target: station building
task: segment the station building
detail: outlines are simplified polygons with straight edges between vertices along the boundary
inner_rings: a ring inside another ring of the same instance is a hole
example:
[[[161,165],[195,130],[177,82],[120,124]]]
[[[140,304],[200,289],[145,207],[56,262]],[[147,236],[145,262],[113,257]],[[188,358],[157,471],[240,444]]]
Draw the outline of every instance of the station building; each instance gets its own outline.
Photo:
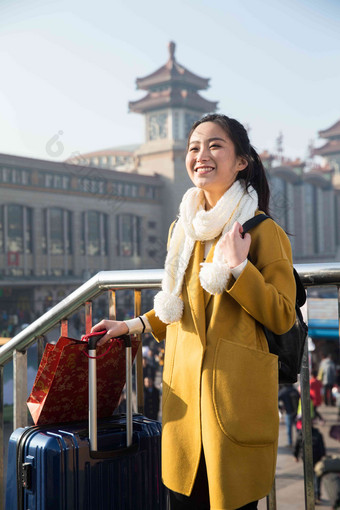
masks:
[[[192,123],[205,113],[217,111],[217,102],[207,100],[200,95],[200,91],[209,88],[209,79],[196,75],[177,62],[174,43],[170,43],[168,61],[150,75],[137,79],[137,88],[146,92],[142,99],[129,103],[129,109],[144,116],[145,124],[144,144],[109,148],[76,156],[64,162],[55,162],[4,154],[0,154],[0,310],[15,313],[19,311],[28,322],[62,299],[74,289],[100,270],[142,269],[163,267],[168,227],[176,216],[182,195],[191,184],[185,170],[186,137]],[[272,215],[291,236],[295,263],[340,260],[340,188],[338,163],[331,159],[326,170],[319,168],[306,172],[304,162],[283,160],[278,163],[269,153],[263,153],[262,158],[267,170],[272,190]],[[340,120],[332,129],[320,132],[321,136],[340,136]],[[339,143],[330,138],[330,142],[340,154]]]

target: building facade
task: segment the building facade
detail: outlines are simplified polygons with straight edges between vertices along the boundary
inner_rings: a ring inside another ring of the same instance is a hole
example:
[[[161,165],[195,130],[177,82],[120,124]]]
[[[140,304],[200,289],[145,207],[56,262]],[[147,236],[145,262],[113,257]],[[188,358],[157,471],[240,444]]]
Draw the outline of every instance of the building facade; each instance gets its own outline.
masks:
[[[174,43],[169,43],[169,59],[165,65],[146,77],[137,79],[137,88],[146,91],[146,97],[128,104],[130,111],[142,114],[145,120],[145,139],[143,144],[119,147],[82,154],[62,163],[0,154],[0,309],[8,312],[14,309],[39,315],[100,270],[158,268],[163,266],[166,249],[167,228],[176,216],[182,195],[191,184],[185,169],[186,138],[192,124],[205,113],[216,111],[217,103],[202,98],[198,91],[207,89],[210,80],[195,75],[176,61]],[[271,211],[273,216],[291,236],[295,263],[340,260],[340,187],[335,184],[336,167],[327,172],[317,169],[306,172],[302,162],[275,161],[273,156],[265,152],[262,156],[266,168],[272,191]],[[338,124],[322,133],[332,136],[340,130]]]

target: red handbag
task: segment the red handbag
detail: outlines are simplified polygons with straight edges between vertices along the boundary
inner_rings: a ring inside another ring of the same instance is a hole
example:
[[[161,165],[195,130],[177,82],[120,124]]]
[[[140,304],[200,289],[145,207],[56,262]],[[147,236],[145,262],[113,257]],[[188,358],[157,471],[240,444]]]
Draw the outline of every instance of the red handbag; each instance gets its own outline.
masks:
[[[56,344],[47,344],[41,361],[31,393],[27,401],[28,408],[36,425],[88,420],[88,348],[87,341],[90,335],[84,335],[82,341],[66,337],[60,337]],[[125,350],[124,345],[118,337],[97,348],[97,392],[98,418],[111,416],[119,401],[125,382]],[[132,338],[132,360],[133,360],[140,344],[139,340]]]

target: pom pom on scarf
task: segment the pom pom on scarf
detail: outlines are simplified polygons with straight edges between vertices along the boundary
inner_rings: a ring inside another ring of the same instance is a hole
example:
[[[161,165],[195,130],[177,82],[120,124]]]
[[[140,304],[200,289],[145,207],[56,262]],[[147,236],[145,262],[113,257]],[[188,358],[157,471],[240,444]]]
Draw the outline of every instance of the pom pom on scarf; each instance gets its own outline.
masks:
[[[213,295],[217,294],[221,294],[225,289],[230,276],[230,271],[229,266],[225,263],[215,262],[209,263],[201,263],[201,269],[199,275],[201,286],[208,292]]]
[[[154,307],[156,314],[162,322],[166,323],[170,323],[179,321],[182,317],[184,304],[181,298],[173,294],[163,291],[159,291],[156,295],[154,299]]]

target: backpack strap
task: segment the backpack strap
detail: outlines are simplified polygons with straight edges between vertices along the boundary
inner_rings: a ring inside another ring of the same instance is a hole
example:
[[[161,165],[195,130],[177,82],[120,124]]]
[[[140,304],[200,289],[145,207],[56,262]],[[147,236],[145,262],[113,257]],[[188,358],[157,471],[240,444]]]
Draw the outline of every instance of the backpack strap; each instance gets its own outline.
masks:
[[[268,215],[264,214],[259,214],[248,220],[242,225],[243,229],[243,235],[253,228],[259,224],[263,221],[270,218]]]
[[[305,289],[297,272],[293,266],[294,277],[296,284],[296,301],[299,307],[303,306],[306,301],[306,293]],[[270,218],[267,214],[259,214],[248,220],[243,224],[243,235],[259,224],[263,221]]]

